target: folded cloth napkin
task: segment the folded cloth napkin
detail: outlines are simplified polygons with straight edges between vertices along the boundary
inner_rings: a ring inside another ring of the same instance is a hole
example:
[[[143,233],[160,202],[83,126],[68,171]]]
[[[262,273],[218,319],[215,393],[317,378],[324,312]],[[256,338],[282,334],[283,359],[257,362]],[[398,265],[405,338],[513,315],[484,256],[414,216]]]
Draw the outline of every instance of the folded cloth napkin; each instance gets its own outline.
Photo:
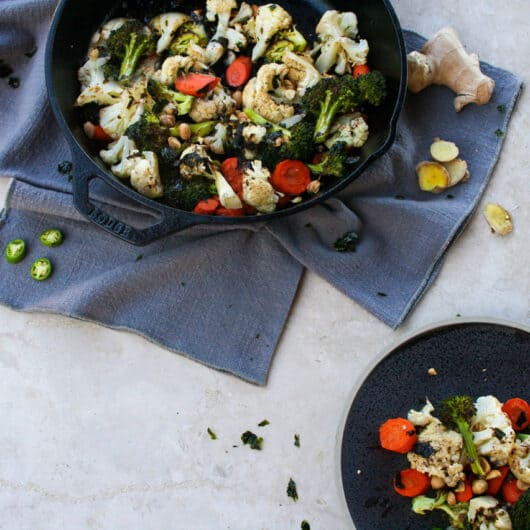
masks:
[[[0,303],[19,310],[52,312],[133,331],[169,349],[252,382],[264,385],[278,339],[284,326],[304,267],[314,271],[393,328],[401,323],[436,276],[451,242],[461,233],[480,199],[499,155],[504,133],[522,83],[511,73],[483,63],[484,72],[497,81],[493,102],[483,107],[471,106],[458,115],[452,109],[453,94],[445,88],[434,87],[407,99],[394,148],[337,197],[297,215],[268,223],[233,228],[198,226],[139,249],[122,242],[83,219],[73,208],[69,180],[57,171],[58,163],[71,157],[46,101],[43,64],[45,40],[55,1],[3,0],[0,27],[0,58],[13,69],[21,84],[0,78],[0,175],[14,178],[0,222],[0,244],[4,245],[13,238],[24,238],[28,244],[28,256],[18,266],[0,262]],[[435,136],[453,139],[461,148],[463,158],[467,160],[473,177],[467,182],[436,196],[418,190],[414,169],[417,162],[428,157],[430,143]],[[150,215],[99,184],[92,193],[126,221],[147,222]],[[28,268],[34,259],[44,255],[53,260],[54,275],[40,284],[31,279]],[[337,253],[332,246],[336,239],[353,229],[363,237],[355,253]],[[67,236],[63,245],[49,250],[37,242],[41,230],[58,226]],[[405,33],[409,49],[420,49],[425,40],[412,32]]]

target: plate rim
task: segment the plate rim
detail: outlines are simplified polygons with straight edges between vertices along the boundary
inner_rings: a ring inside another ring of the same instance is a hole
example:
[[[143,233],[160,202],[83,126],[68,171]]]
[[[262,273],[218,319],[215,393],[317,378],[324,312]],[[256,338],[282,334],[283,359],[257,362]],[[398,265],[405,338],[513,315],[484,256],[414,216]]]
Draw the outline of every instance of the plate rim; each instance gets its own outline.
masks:
[[[343,510],[347,514],[353,529],[356,529],[346,498],[343,480],[342,465],[342,451],[343,439],[350,409],[357,394],[366,380],[379,364],[397,349],[414,338],[418,338],[423,335],[430,332],[434,332],[441,329],[458,325],[475,324],[485,324],[505,326],[524,331],[530,334],[530,325],[505,319],[486,317],[457,317],[431,323],[412,330],[394,341],[388,346],[381,350],[372,363],[362,372],[350,391],[349,398],[345,403],[341,416],[342,419],[337,430],[336,436],[335,467],[337,471],[337,484]]]

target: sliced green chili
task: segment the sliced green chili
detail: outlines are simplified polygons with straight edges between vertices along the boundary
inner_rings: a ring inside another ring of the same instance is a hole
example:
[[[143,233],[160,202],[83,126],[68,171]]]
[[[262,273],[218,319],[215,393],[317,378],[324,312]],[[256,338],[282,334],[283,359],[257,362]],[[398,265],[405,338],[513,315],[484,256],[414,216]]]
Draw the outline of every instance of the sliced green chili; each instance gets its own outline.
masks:
[[[52,273],[52,266],[50,260],[46,258],[41,258],[34,261],[31,267],[31,277],[38,281],[43,281],[49,278]]]
[[[40,240],[42,244],[48,247],[56,247],[62,244],[63,240],[63,235],[61,231],[57,229],[53,228],[54,229],[49,229],[42,232],[40,236]]]
[[[26,250],[26,245],[24,240],[20,239],[16,239],[9,242],[6,247],[5,251],[5,255],[6,259],[9,263],[15,264],[20,262],[25,256]]]

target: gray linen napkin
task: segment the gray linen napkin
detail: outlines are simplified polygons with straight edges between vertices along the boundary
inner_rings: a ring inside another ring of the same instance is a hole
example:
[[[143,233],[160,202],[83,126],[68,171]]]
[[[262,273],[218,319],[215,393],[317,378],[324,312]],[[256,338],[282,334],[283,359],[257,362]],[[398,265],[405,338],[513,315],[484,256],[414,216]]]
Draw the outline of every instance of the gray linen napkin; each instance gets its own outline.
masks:
[[[407,99],[394,148],[335,199],[297,215],[267,224],[230,228],[197,226],[138,250],[85,221],[73,208],[68,179],[57,171],[57,164],[71,156],[46,102],[43,67],[44,43],[55,1],[3,0],[0,24],[0,58],[13,67],[21,82],[18,90],[10,87],[7,79],[0,79],[0,176],[15,177],[0,223],[0,246],[19,236],[30,244],[27,258],[15,267],[0,259],[0,303],[16,309],[57,313],[139,333],[148,339],[206,364],[264,385],[273,355],[294,297],[304,266],[317,273],[392,327],[400,324],[436,276],[450,243],[460,234],[472,214],[495,166],[503,139],[495,130],[505,131],[522,82],[509,72],[484,64],[484,71],[497,81],[494,101],[485,107],[468,107],[459,115],[452,111],[453,94],[443,88],[431,88]],[[418,191],[414,170],[416,162],[427,157],[430,141],[437,135],[456,141],[470,166],[472,180],[439,196]],[[100,184],[91,193],[126,220],[149,222],[149,214]],[[49,280],[38,284],[28,276],[32,260],[45,254],[54,262],[55,272]],[[361,234],[362,242],[355,253],[338,253],[332,248],[335,240],[351,229]],[[54,225],[67,234],[63,246],[49,250],[37,243],[41,231]],[[420,48],[425,40],[408,31],[405,36],[410,49]],[[37,51],[32,58],[23,55],[36,47]]]

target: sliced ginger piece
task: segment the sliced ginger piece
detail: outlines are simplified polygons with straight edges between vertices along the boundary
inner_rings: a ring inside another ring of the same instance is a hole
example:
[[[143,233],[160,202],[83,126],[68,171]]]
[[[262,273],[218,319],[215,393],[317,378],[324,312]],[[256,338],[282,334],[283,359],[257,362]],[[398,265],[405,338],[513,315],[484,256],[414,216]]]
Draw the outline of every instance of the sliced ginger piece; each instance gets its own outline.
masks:
[[[445,167],[449,174],[449,182],[448,187],[452,187],[459,183],[468,179],[469,175],[468,166],[466,161],[461,159],[457,159],[441,164]]]
[[[443,165],[437,162],[429,161],[422,161],[416,167],[416,174],[417,172],[419,186],[421,190],[433,193],[440,193],[449,186],[450,178],[448,171]]]
[[[433,143],[430,148],[430,152],[433,159],[438,162],[443,163],[450,162],[456,159],[459,155],[459,149],[455,143],[443,140],[437,138]]]
[[[488,203],[485,208],[484,213],[485,217],[493,232],[503,236],[509,234],[513,229],[513,225],[510,213],[499,204]]]

